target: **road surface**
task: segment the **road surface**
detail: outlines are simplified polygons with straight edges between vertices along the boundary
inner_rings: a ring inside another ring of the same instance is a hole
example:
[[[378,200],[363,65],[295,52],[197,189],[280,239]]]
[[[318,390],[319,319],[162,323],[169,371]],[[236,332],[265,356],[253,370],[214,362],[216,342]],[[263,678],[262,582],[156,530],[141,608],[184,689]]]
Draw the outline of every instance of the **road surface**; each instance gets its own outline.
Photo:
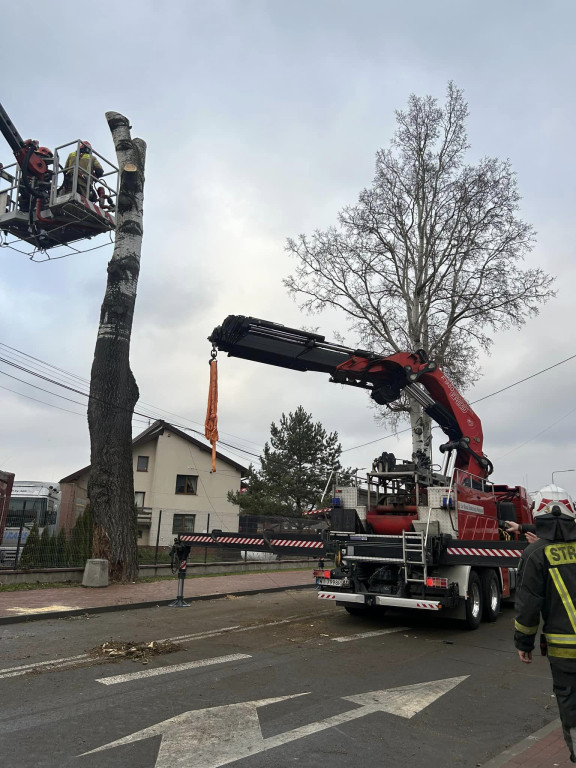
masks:
[[[505,607],[498,621],[471,633],[455,622],[440,622],[435,614],[397,612],[372,620],[350,616],[341,608],[317,601],[313,589],[200,602],[183,609],[162,607],[4,626],[0,628],[0,748],[2,765],[24,768],[217,768],[222,765],[246,768],[301,766],[381,768],[451,766],[474,768],[557,717],[546,659],[538,659],[530,666],[519,664],[512,643],[513,610]],[[179,650],[147,661],[92,659],[87,651],[108,641],[150,642],[158,640],[174,640]]]

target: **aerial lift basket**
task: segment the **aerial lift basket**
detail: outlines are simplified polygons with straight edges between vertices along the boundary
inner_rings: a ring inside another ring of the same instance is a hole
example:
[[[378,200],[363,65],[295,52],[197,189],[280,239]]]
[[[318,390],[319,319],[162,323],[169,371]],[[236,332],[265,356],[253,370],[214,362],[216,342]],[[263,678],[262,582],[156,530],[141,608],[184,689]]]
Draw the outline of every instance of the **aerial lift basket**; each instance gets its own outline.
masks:
[[[92,150],[87,168],[80,166],[81,155],[80,148],[85,142],[78,140],[57,147],[54,152],[51,169],[41,197],[31,195],[18,162],[5,166],[0,165],[0,231],[42,250],[53,248],[114,231],[116,226],[115,215],[117,204],[119,176],[117,167],[97,152]],[[103,170],[101,175],[95,176],[95,157]],[[76,158],[67,165],[67,159],[74,151]]]

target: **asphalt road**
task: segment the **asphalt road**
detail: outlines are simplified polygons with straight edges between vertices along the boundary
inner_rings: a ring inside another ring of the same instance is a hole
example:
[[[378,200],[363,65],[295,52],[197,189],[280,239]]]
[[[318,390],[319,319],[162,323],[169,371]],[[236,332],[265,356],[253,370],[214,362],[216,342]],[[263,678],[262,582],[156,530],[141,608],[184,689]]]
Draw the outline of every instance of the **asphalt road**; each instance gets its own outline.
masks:
[[[557,717],[546,659],[538,659],[530,666],[520,664],[511,643],[513,611],[506,607],[496,624],[483,624],[475,633],[430,614],[390,613],[374,621],[350,616],[341,608],[317,601],[313,589],[202,602],[182,610],[164,607],[11,625],[0,628],[0,765],[29,768],[77,766],[83,768],[212,768],[232,764],[236,768],[283,768],[290,766],[385,768],[447,766],[476,767]],[[146,664],[133,660],[93,661],[85,652],[107,641],[147,642],[179,637],[179,651],[153,658]]]

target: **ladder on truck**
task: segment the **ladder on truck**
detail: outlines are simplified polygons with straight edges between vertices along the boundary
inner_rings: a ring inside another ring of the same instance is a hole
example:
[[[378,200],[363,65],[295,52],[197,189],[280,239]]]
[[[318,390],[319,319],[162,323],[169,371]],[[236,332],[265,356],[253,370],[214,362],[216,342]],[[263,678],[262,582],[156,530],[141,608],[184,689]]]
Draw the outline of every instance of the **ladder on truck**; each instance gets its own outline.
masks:
[[[406,568],[405,581],[415,583],[426,583],[427,577],[426,538],[424,532],[410,532],[404,531],[402,535],[403,559]],[[422,567],[422,578],[414,578],[412,566],[418,566]]]

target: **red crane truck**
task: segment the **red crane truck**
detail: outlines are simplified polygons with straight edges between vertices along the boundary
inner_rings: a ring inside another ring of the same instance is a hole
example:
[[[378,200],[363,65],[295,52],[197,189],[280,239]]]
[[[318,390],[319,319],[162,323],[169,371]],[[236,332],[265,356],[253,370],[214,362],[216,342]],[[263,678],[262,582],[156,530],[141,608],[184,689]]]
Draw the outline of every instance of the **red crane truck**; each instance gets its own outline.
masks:
[[[233,356],[296,370],[328,373],[332,382],[368,389],[376,402],[383,405],[396,401],[403,393],[416,400],[445,433],[448,440],[439,448],[445,459],[441,472],[436,472],[424,455],[398,463],[392,454],[385,453],[376,460],[367,478],[369,494],[366,520],[359,519],[356,510],[333,509],[330,529],[324,536],[324,554],[334,556],[334,568],[319,567],[315,572],[319,600],[333,600],[351,613],[367,614],[390,607],[426,610],[462,618],[472,630],[482,621],[496,621],[502,598],[509,598],[515,590],[517,561],[526,542],[514,540],[506,530],[507,522],[532,523],[531,499],[523,487],[494,484],[487,479],[494,468],[483,452],[483,437],[480,419],[448,378],[423,351],[397,353],[389,356],[328,343],[323,336],[245,316],[230,316],[209,336],[214,348]],[[269,537],[267,544],[273,549],[276,542]]]

